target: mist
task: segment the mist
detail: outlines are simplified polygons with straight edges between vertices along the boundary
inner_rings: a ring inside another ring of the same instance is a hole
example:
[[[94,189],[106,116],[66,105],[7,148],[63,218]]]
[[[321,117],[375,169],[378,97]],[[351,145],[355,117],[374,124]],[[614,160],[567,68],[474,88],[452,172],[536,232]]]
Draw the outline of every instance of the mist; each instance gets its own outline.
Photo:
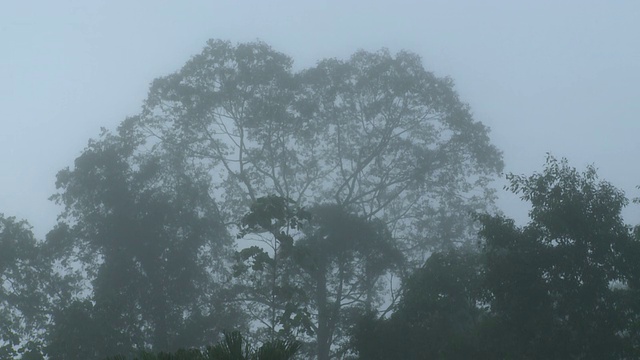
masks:
[[[539,324],[524,316],[514,325],[507,304],[525,305],[526,284],[540,284],[539,303],[526,303],[550,319],[580,317],[599,307],[594,296],[611,297],[606,306],[633,300],[637,270],[630,264],[636,253],[640,170],[632,161],[639,152],[640,74],[640,6],[630,2],[569,4],[492,2],[329,2],[308,4],[286,1],[228,4],[194,1],[183,4],[159,4],[148,1],[42,2],[10,5],[0,14],[0,80],[0,150],[3,154],[0,198],[5,264],[0,263],[2,321],[13,324],[0,346],[0,358],[19,348],[50,358],[104,357],[212,346],[237,330],[236,340],[260,346],[285,339],[299,358],[368,358],[401,353],[408,358],[421,358],[423,349],[406,339],[377,350],[375,342],[411,323],[403,315],[443,305],[424,294],[439,293],[452,305],[463,295],[481,305],[456,307],[468,318],[442,318],[431,325],[442,329],[449,321],[472,328],[466,319],[496,318],[496,339],[521,325],[536,336],[553,330],[565,335],[573,328]],[[639,347],[631,326],[620,319],[607,335],[581,334],[573,344],[577,349],[600,335],[603,347],[629,359]],[[468,332],[450,330],[446,341],[425,330],[428,345],[454,359],[453,338],[467,345],[480,341]],[[597,349],[568,350],[546,338],[538,342],[550,358],[579,354],[596,358]],[[585,274],[567,286],[568,273],[592,274],[595,291],[574,298],[556,289],[586,284]],[[51,334],[64,338],[81,322],[96,323],[115,321],[91,333],[56,343]],[[463,347],[468,354],[513,355],[515,350],[493,344],[489,348]],[[517,274],[539,273],[540,277],[482,278],[477,274],[505,275],[500,263]],[[566,237],[573,255],[557,264],[551,262]],[[564,299],[567,307],[584,307],[584,314],[562,313],[550,298]],[[611,242],[611,253],[600,253],[591,235]],[[440,273],[465,289],[441,289]],[[86,342],[92,351],[63,352]],[[512,265],[540,255],[527,269]],[[618,319],[613,310],[592,321]],[[580,256],[598,266],[580,268]],[[366,332],[364,323],[379,328],[381,332]],[[502,250],[512,255],[509,261],[498,257]]]

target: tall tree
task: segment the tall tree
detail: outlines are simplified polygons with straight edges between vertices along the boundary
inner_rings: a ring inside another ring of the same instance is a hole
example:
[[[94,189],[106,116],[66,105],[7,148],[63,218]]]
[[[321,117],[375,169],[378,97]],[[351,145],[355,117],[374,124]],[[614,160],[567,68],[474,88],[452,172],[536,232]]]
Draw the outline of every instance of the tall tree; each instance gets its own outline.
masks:
[[[312,343],[316,346],[313,353],[318,360],[327,360],[331,358],[342,358],[351,348],[348,339],[348,332],[358,315],[375,310],[382,302],[386,283],[381,281],[382,277],[403,266],[403,256],[395,246],[390,233],[384,223],[357,216],[338,205],[321,205],[312,209],[310,223],[302,229],[304,236],[297,242],[295,251],[298,270],[299,282],[310,298],[311,325],[314,335]]]
[[[453,242],[465,240],[472,221],[467,216],[470,210],[484,208],[494,197],[486,183],[502,169],[501,153],[489,143],[488,128],[473,119],[467,105],[458,98],[450,79],[437,77],[425,70],[418,55],[405,52],[393,56],[385,50],[374,53],[359,51],[346,61],[324,60],[315,67],[296,73],[292,73],[292,59],[262,43],[238,44],[213,40],[178,72],[154,81],[142,113],[132,126],[132,131],[154,139],[154,152],[181,152],[197,162],[215,176],[213,194],[231,222],[259,197],[274,193],[304,206],[330,202],[355,209],[366,218],[382,218],[397,239],[403,239],[405,253],[422,262],[430,249],[450,246]]]
[[[252,240],[261,242],[264,246],[250,246],[240,251],[236,270],[247,286],[246,297],[251,304],[248,308],[258,322],[263,324],[268,333],[266,338],[270,340],[283,335],[309,340],[305,350],[309,356],[322,360],[340,357],[350,350],[346,334],[357,314],[372,310],[380,305],[383,285],[379,279],[391,270],[402,266],[402,255],[394,245],[390,233],[381,221],[371,221],[351,213],[338,205],[324,205],[315,207],[308,212],[295,206],[292,200],[274,196],[266,196],[258,199],[243,218],[240,237],[253,236]]]
[[[318,164],[319,170],[303,188],[327,201],[354,208],[364,217],[384,219],[397,239],[404,239],[401,243],[409,260],[416,259],[415,265],[420,266],[431,251],[450,247],[469,238],[472,220],[467,216],[471,210],[485,209],[493,200],[493,191],[487,187],[489,180],[502,169],[501,154],[489,141],[487,128],[473,119],[467,105],[460,100],[450,78],[439,78],[425,70],[419,55],[404,51],[392,56],[386,49],[376,52],[358,51],[346,61],[332,59],[320,61],[316,67],[305,70],[300,74],[300,95],[295,107],[312,138],[306,139],[298,156]]]
[[[209,182],[208,176],[197,171],[184,159],[177,156],[161,156],[140,153],[136,150],[145,140],[122,136],[126,126],[116,135],[104,132],[99,140],[92,140],[81,156],[76,159],[74,168],[59,171],[57,185],[60,191],[52,198],[66,207],[60,218],[65,222],[51,239],[67,237],[67,246],[75,248],[75,261],[84,266],[90,282],[92,306],[76,306],[74,311],[59,313],[60,326],[81,326],[65,320],[67,316],[86,316],[103,322],[101,326],[117,330],[116,338],[98,338],[95,347],[108,349],[101,356],[114,355],[128,349],[151,347],[155,351],[175,350],[180,347],[205,345],[215,339],[224,327],[240,326],[233,321],[241,318],[225,300],[225,258],[229,255],[231,240],[222,224],[215,202],[208,196]],[[62,344],[51,349],[69,348],[63,344],[68,338],[52,339]],[[103,346],[102,342],[109,342],[113,349]]]
[[[502,169],[501,154],[489,141],[487,128],[473,119],[467,105],[460,100],[449,78],[439,78],[425,70],[419,56],[406,52],[393,55],[384,50],[375,53],[360,51],[347,60],[323,60],[315,67],[297,72],[292,71],[292,59],[261,42],[234,45],[228,42],[212,40],[178,72],[154,80],[140,115],[126,120],[119,131],[130,161],[123,164],[124,173],[141,174],[151,159],[162,159],[162,164],[174,163],[167,159],[179,159],[178,164],[187,164],[203,190],[209,183],[208,196],[200,197],[221,205],[221,213],[226,225],[235,224],[248,207],[270,193],[307,207],[323,203],[332,203],[354,212],[364,220],[385,225],[408,260],[404,265],[420,265],[433,249],[450,247],[468,240],[472,223],[468,212],[489,207],[494,196],[487,182]],[[126,259],[115,268],[123,271],[134,263]],[[125,199],[134,198],[129,191]]]

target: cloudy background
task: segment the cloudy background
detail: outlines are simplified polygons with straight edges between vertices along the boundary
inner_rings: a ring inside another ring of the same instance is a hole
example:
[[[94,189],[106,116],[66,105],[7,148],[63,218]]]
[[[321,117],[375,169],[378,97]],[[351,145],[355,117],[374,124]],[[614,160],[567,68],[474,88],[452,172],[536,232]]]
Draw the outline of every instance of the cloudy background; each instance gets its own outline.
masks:
[[[214,1],[108,0],[44,1],[3,1],[0,5],[0,212],[30,221],[38,238],[50,230],[60,209],[46,199],[55,192],[55,173],[73,163],[91,137],[97,137],[101,127],[113,129],[127,116],[138,113],[152,79],[176,71],[211,38],[242,42],[260,39],[292,57],[298,69],[313,65],[318,59],[330,57],[345,58],[358,49],[373,50],[385,47],[394,52],[405,49],[421,54],[426,68],[440,76],[451,76],[462,99],[470,104],[476,119],[491,127],[492,142],[503,151],[507,172],[527,174],[541,170],[547,152],[569,159],[572,165],[581,168],[594,163],[602,177],[625,191],[629,198],[640,195],[640,161],[640,1],[364,1]],[[500,208],[521,223],[526,219],[527,208],[516,197],[500,190]],[[626,221],[634,225],[640,222],[638,205],[627,208]]]

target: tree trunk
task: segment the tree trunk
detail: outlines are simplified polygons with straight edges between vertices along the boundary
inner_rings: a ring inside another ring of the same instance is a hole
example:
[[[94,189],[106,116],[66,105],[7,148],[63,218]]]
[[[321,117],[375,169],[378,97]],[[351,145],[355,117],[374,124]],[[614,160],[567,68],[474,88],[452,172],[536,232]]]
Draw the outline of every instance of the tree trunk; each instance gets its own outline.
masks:
[[[329,360],[331,341],[331,332],[329,327],[330,319],[330,310],[327,303],[326,276],[324,268],[320,268],[316,276],[316,300],[318,307],[318,323],[316,335],[317,347],[317,360]]]

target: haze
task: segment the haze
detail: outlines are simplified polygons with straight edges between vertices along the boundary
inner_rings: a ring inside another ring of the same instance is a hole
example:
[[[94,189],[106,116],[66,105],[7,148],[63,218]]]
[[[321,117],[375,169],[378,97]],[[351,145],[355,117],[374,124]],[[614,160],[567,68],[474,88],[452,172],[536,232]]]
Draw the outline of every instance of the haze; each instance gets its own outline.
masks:
[[[166,1],[42,1],[5,3],[0,14],[0,80],[1,161],[0,186],[0,212],[28,220],[40,238],[53,226],[60,209],[47,199],[55,190],[55,172],[72,164],[90,139],[98,136],[100,127],[114,129],[126,116],[137,114],[152,80],[178,70],[190,57],[200,52],[208,38],[241,42],[259,39],[294,58],[296,68],[307,67],[326,57],[346,58],[358,49],[375,50],[385,47],[394,52],[404,49],[420,54],[427,69],[439,76],[451,76],[462,100],[470,104],[476,119],[491,127],[491,141],[504,152],[505,172],[529,174],[540,169],[547,151],[558,157],[567,157],[571,164],[580,168],[595,163],[601,177],[626,191],[628,197],[638,196],[635,186],[640,184],[640,170],[635,161],[640,151],[640,100],[640,3],[631,1],[515,2],[375,1],[329,2],[270,1],[219,2],[213,1],[170,2]],[[526,210],[517,198],[501,190],[498,206],[506,213],[524,221]],[[626,213],[628,222],[637,224],[638,212],[631,207]]]

